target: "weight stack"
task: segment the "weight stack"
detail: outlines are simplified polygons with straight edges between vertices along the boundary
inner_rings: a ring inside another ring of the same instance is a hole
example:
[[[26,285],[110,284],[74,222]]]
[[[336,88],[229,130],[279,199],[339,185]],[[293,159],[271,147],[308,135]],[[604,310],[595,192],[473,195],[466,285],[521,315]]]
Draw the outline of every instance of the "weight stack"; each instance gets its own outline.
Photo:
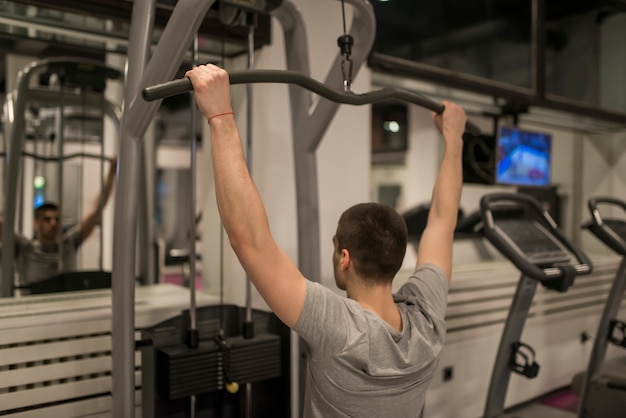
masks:
[[[236,382],[240,385],[248,383],[252,383],[281,376],[281,363],[280,336],[271,334],[261,334],[249,340],[239,336],[227,338],[225,348],[213,340],[201,342],[197,348],[190,348],[185,345],[179,345],[163,347],[156,350],[156,376],[158,395],[167,400],[174,400],[219,390],[223,389],[227,382]]]

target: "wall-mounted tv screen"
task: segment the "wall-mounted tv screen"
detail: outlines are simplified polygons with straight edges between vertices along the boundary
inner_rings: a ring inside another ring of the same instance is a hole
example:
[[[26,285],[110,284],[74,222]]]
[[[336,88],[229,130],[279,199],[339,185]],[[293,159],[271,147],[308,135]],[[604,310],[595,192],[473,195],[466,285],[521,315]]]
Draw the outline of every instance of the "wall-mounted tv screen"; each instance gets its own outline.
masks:
[[[546,186],[550,184],[551,152],[551,135],[544,133],[528,131],[512,127],[500,127],[497,140],[496,171],[496,183],[503,184],[530,186]]]

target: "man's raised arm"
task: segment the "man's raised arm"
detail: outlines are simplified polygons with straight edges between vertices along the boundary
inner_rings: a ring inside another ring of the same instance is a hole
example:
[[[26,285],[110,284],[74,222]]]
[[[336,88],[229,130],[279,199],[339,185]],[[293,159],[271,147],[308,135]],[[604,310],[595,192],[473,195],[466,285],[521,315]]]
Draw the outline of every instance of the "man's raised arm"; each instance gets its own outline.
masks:
[[[117,161],[117,156],[111,159],[108,173],[104,183],[102,192],[95,197],[93,201],[90,209],[82,219],[79,224],[80,238],[81,242],[88,238],[95,228],[95,227],[101,223],[102,214],[100,210],[105,207],[110,196],[116,179]]]
[[[462,187],[462,156],[463,144],[462,135],[465,129],[466,115],[462,108],[453,103],[444,101],[445,109],[441,115],[433,115],[433,121],[444,137],[445,149],[439,171],[433,190],[427,225],[421,238],[418,251],[417,266],[427,263],[432,263],[440,267],[446,274],[449,282],[452,268],[452,250],[454,231],[456,227]]]
[[[284,251],[277,246],[271,234],[267,217],[262,201],[248,171],[239,134],[233,114],[230,98],[230,88],[228,74],[218,67],[210,64],[197,67],[185,74],[191,80],[198,106],[210,125],[212,158],[218,210],[232,247],[247,274],[273,312],[289,327],[294,327],[300,315],[306,294],[306,280]]]

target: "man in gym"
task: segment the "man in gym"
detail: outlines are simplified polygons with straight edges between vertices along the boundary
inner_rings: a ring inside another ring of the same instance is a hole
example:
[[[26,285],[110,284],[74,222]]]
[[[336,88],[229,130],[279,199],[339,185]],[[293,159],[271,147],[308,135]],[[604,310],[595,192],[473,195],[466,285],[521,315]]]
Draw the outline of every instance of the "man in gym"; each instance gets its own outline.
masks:
[[[101,223],[101,209],[106,205],[114,185],[117,166],[117,157],[110,160],[110,168],[104,183],[102,194],[96,196],[89,211],[83,217],[76,226],[63,233],[62,237],[63,247],[63,262],[62,269],[59,269],[59,255],[58,238],[60,226],[60,214],[58,205],[51,202],[45,202],[35,209],[33,226],[34,230],[34,240],[19,234],[15,235],[15,254],[20,280],[20,285],[28,285],[36,283],[63,271],[72,271],[76,269],[76,255],[78,247],[91,235],[97,225]],[[2,236],[3,221],[0,217],[0,239]]]
[[[406,226],[401,216],[388,207],[374,203],[356,205],[344,212],[339,221],[334,241],[333,266],[338,287],[347,291],[347,298],[343,298],[324,286],[307,280],[272,237],[263,204],[247,169],[240,138],[231,107],[228,72],[212,65],[198,67],[185,74],[193,83],[197,104],[210,125],[213,166],[218,208],[232,247],[248,276],[269,306],[280,319],[304,339],[308,353],[308,365],[304,412],[304,417],[418,417],[423,407],[426,389],[434,373],[445,336],[444,316],[448,286],[451,273],[453,232],[456,225],[462,182],[462,140],[466,119],[464,111],[453,103],[445,102],[445,112],[434,116],[435,125],[443,134],[445,150],[433,192],[429,219],[420,244],[415,272],[396,294],[392,294],[392,280],[401,266],[407,243]]]

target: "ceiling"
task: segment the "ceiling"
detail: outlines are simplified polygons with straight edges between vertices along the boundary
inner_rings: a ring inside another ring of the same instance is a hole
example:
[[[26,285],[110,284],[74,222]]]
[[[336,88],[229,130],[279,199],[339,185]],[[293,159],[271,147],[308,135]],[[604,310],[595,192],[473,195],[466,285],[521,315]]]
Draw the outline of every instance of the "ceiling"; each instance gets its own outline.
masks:
[[[375,49],[386,51],[393,50],[397,51],[415,49],[415,45],[434,41],[445,41],[447,48],[451,50],[464,47],[473,42],[484,42],[487,37],[500,39],[504,36],[513,40],[530,40],[530,23],[532,19],[532,0],[442,0],[436,1],[394,0],[372,0],[378,24]],[[545,14],[548,25],[552,22],[558,22],[576,15],[597,12],[599,19],[608,13],[626,12],[626,0],[539,0],[539,4],[545,4]]]

